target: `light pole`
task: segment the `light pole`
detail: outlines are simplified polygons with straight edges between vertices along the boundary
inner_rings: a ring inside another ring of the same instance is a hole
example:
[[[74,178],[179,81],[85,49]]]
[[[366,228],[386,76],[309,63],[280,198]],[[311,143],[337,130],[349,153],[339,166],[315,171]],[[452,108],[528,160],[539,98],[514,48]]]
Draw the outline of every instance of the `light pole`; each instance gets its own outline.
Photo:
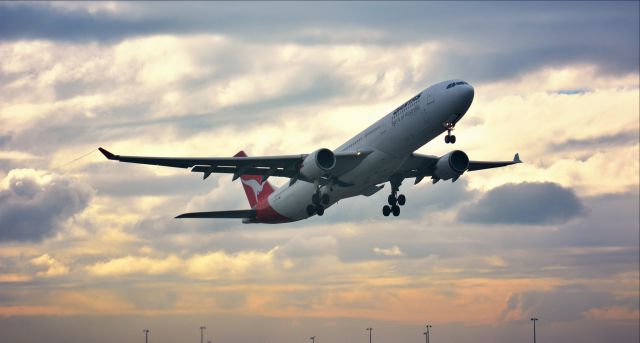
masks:
[[[203,331],[207,328],[203,326],[200,327],[201,335],[201,343],[203,343]]]
[[[312,336],[311,338],[310,336],[310,340],[313,342],[311,343],[315,343],[315,340],[316,336]]]
[[[369,343],[373,342],[372,341],[372,331],[373,329],[369,327],[370,328],[366,328],[367,331],[369,331]]]
[[[145,334],[145,343],[148,343],[148,333],[151,332],[147,329],[143,329],[143,331]]]
[[[531,321],[533,321],[533,339],[534,343],[536,343],[536,321],[539,319],[534,317],[535,318],[531,318]]]
[[[430,338],[429,336],[430,332],[430,328],[433,326],[428,324],[426,326],[426,330],[428,330],[424,333],[426,337],[426,343],[430,343]]]

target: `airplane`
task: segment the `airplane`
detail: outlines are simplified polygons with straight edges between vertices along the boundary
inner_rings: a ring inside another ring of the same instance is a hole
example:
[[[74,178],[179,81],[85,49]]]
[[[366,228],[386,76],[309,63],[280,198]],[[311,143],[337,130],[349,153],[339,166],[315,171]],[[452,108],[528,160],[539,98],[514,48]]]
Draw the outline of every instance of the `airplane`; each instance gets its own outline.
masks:
[[[464,80],[455,79],[434,84],[422,91],[335,149],[321,148],[307,154],[249,157],[242,150],[232,157],[198,157],[194,158],[129,156],[116,155],[100,147],[99,149],[107,159],[123,162],[182,168],[191,168],[191,172],[202,173],[205,180],[213,173],[233,173],[232,182],[240,178],[251,209],[185,213],[175,218],[241,218],[243,223],[264,223],[273,224],[299,221],[316,215],[322,216],[327,208],[343,199],[362,195],[368,197],[378,192],[389,182],[391,191],[381,212],[385,216],[400,216],[400,207],[406,204],[406,196],[398,193],[404,179],[414,178],[414,185],[429,176],[434,184],[442,179],[454,182],[465,172],[508,166],[522,162],[516,152],[512,161],[472,161],[462,150],[454,150],[442,156],[418,154],[416,150],[446,131],[444,139],[447,144],[454,144],[457,138],[451,132],[467,112],[474,98],[474,88]],[[271,177],[283,177],[290,180],[277,189],[267,179]]]

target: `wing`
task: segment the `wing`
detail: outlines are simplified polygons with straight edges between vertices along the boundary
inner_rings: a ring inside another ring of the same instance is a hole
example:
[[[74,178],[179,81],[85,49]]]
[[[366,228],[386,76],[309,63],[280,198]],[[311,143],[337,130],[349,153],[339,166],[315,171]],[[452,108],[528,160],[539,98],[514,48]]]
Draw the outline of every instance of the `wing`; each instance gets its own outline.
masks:
[[[432,155],[412,154],[403,165],[400,169],[399,174],[405,178],[415,177],[416,179],[415,184],[419,183],[423,178],[433,176],[435,171],[435,167],[439,157]],[[522,163],[517,152],[512,161],[469,161],[469,165],[467,171],[473,171],[507,166],[519,163]]]
[[[516,153],[512,161],[470,161],[468,171],[473,171],[487,169],[502,167],[511,165],[519,163],[522,163],[518,153]]]
[[[182,168],[191,168],[191,172],[202,172],[205,180],[211,173],[226,173],[233,174],[233,181],[242,175],[262,175],[264,179],[273,176],[305,180],[299,173],[300,166],[308,154],[273,156],[249,157],[240,156],[234,157],[197,157],[193,158],[128,156],[114,154],[103,148],[98,148],[107,159],[123,162]],[[358,151],[360,152],[339,153],[335,154],[336,160],[336,165],[331,171],[330,176],[337,177],[357,166],[371,151]]]
[[[174,218],[224,218],[243,219],[247,218],[250,219],[254,219],[256,216],[256,210],[231,210],[227,211],[220,211],[202,212],[198,212],[186,213],[179,215]]]

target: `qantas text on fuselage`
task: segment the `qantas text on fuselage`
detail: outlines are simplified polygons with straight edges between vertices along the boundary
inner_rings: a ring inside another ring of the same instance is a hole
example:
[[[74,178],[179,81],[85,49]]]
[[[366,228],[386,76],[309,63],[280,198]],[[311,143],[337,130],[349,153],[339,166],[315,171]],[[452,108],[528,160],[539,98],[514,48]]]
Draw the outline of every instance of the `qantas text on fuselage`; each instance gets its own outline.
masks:
[[[446,132],[445,142],[453,144],[457,141],[452,131],[470,107],[474,97],[474,88],[463,80],[450,80],[430,86],[413,97],[334,150],[322,148],[306,154],[271,156],[249,157],[242,151],[231,157],[151,157],[115,155],[102,148],[99,149],[109,160],[183,168],[190,168],[192,172],[203,173],[204,180],[212,173],[233,173],[233,180],[240,178],[251,209],[185,213],[176,218],[239,218],[245,223],[281,223],[301,220],[317,215],[322,216],[325,210],[342,199],[361,195],[370,196],[379,191],[389,182],[391,190],[386,204],[382,206],[382,214],[398,216],[407,198],[398,191],[404,179],[411,178],[416,184],[428,176],[433,183],[443,180],[455,181],[465,172],[506,166],[521,162],[517,153],[511,161],[472,161],[462,150],[454,150],[442,156],[425,155],[414,152],[441,134]],[[284,177],[290,180],[278,188],[270,184],[268,177]]]

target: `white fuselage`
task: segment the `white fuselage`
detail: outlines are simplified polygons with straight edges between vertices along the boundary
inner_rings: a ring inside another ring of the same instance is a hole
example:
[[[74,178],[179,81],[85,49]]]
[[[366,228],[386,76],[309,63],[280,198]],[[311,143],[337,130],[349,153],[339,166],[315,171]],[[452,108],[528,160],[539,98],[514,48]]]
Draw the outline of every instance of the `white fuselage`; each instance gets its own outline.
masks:
[[[365,194],[377,185],[387,182],[413,152],[446,131],[445,122],[455,124],[465,114],[472,102],[474,93],[473,87],[465,83],[450,88],[446,87],[453,82],[461,83],[461,80],[450,80],[429,87],[398,108],[385,116],[334,150],[335,153],[345,152],[372,151],[369,155],[353,169],[340,177],[340,181],[353,186],[322,186],[321,193],[330,195],[330,202],[324,207],[328,207],[342,199]],[[315,191],[315,184],[307,182],[296,182],[291,185],[287,183],[270,195],[268,201],[271,207],[280,214],[294,221],[309,218],[306,210]]]

